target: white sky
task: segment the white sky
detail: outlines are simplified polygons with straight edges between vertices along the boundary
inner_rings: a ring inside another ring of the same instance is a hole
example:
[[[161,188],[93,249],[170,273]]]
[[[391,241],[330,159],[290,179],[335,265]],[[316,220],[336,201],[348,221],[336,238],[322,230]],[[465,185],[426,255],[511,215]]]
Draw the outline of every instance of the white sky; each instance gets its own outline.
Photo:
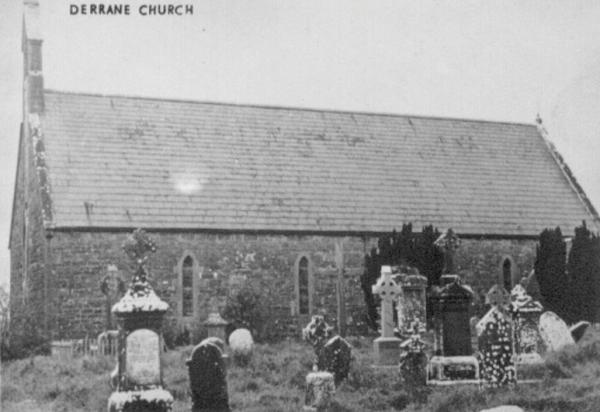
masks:
[[[600,117],[600,2],[593,0],[443,1],[439,0],[403,1],[302,0],[298,1],[187,0],[194,5],[195,15],[178,17],[102,16],[69,16],[68,5],[82,1],[41,0],[44,74],[47,89],[123,94],[203,100],[471,118],[532,123],[539,112],[555,144],[596,207],[600,206]],[[0,0],[0,142],[0,170],[1,176],[0,225],[0,283],[8,281],[10,270],[8,244],[21,105],[21,1]],[[135,12],[140,0],[122,0]]]

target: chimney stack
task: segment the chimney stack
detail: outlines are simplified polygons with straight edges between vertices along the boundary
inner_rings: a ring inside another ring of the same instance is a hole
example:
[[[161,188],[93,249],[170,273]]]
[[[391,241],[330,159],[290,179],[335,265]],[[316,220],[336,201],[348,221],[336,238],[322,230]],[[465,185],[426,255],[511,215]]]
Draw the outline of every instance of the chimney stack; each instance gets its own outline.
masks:
[[[26,116],[30,113],[40,113],[44,111],[44,106],[42,64],[42,38],[40,29],[39,4],[38,0],[24,0],[23,26],[22,35],[22,50],[24,62],[24,82],[23,87],[24,97],[23,101],[24,105],[24,115]]]

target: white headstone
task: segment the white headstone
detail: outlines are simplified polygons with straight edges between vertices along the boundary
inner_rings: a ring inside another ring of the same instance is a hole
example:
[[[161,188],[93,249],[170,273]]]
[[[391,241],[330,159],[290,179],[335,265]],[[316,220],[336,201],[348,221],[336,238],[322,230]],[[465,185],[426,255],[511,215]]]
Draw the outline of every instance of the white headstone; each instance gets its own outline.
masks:
[[[556,351],[567,345],[576,343],[575,342],[565,322],[553,312],[544,312],[540,318],[539,328],[541,336],[549,351]]]
[[[139,385],[156,385],[160,384],[160,342],[159,335],[154,331],[147,329],[139,329],[127,335],[126,342],[126,372],[128,377],[134,382]]]

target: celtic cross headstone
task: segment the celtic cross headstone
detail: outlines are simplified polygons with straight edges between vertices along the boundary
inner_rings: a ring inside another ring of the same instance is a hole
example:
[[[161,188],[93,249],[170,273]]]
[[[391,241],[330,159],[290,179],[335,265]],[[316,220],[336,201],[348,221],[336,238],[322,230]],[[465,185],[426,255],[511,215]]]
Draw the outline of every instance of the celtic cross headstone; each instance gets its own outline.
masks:
[[[394,336],[394,323],[393,314],[394,310],[393,306],[394,302],[402,292],[401,288],[392,278],[391,266],[382,266],[380,278],[372,288],[372,292],[381,296],[381,336],[374,341],[375,357],[379,365],[397,365],[400,359],[400,348],[401,340]]]

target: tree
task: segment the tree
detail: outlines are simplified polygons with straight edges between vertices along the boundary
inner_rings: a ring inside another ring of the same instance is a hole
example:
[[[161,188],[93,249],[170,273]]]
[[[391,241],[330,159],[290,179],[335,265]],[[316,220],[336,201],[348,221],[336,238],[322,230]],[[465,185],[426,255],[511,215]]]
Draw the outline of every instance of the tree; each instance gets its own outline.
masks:
[[[534,267],[536,278],[539,284],[542,297],[542,303],[547,310],[555,312],[561,317],[565,318],[569,317],[569,311],[566,303],[570,294],[569,291],[569,283],[566,274],[566,244],[563,239],[561,231],[559,227],[555,229],[546,229],[541,233]]]
[[[586,320],[592,322],[596,321],[597,317],[600,282],[600,238],[589,231],[584,221],[580,227],[575,228],[575,234],[569,254],[568,268],[568,276],[570,279],[571,291],[569,302],[570,314],[570,321],[575,322],[581,320]]]

